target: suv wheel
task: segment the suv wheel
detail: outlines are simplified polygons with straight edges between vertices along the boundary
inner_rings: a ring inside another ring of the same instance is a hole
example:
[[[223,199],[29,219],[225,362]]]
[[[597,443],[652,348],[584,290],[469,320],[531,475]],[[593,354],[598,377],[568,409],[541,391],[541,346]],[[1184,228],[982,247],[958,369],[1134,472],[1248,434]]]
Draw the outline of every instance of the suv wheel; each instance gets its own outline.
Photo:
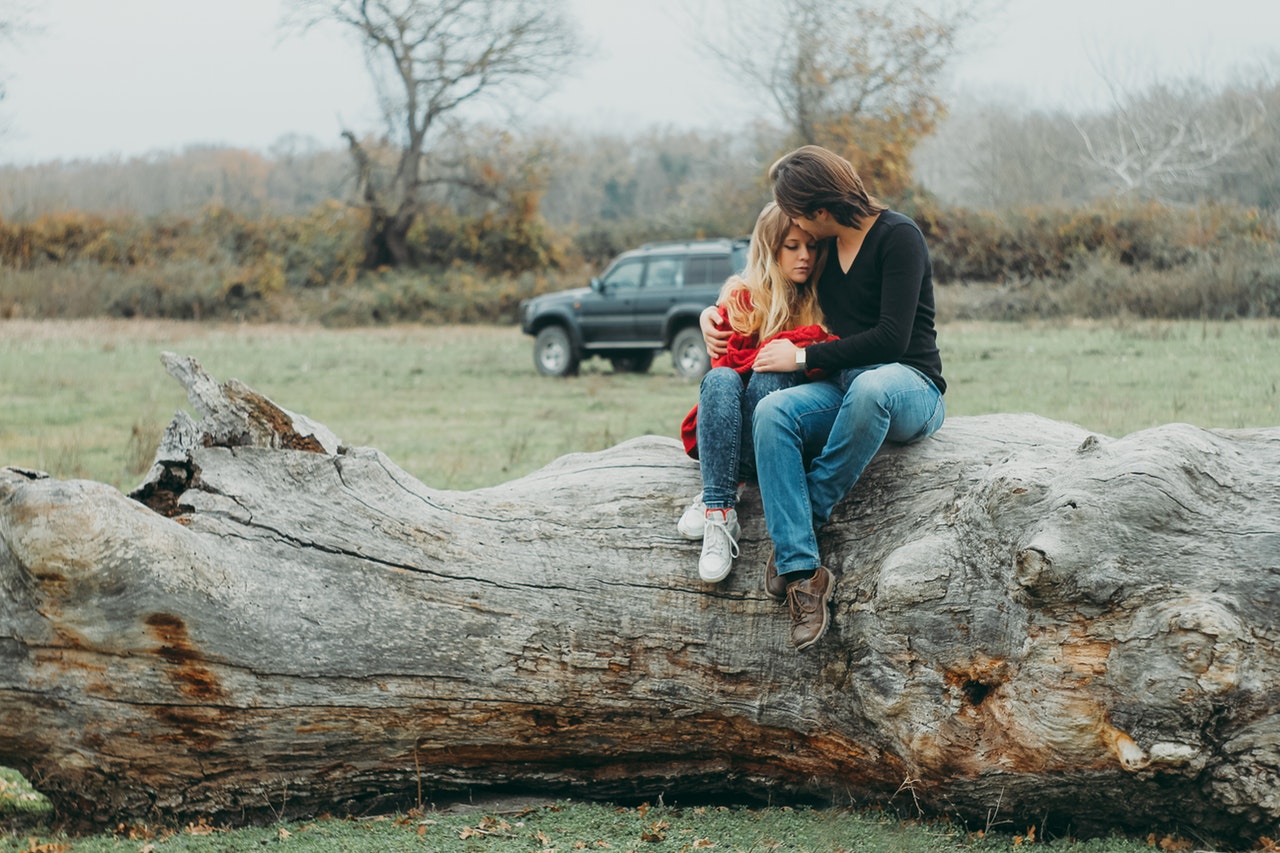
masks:
[[[655,352],[651,350],[636,350],[611,355],[610,360],[615,372],[622,373],[645,373],[650,369],[655,357]]]
[[[677,374],[686,379],[698,381],[710,368],[710,359],[700,329],[696,327],[686,327],[678,332],[673,338],[671,348],[673,366]]]
[[[536,336],[533,352],[534,363],[538,372],[547,376],[563,376],[576,375],[578,371],[579,357],[567,332],[561,325],[551,325],[540,330]]]

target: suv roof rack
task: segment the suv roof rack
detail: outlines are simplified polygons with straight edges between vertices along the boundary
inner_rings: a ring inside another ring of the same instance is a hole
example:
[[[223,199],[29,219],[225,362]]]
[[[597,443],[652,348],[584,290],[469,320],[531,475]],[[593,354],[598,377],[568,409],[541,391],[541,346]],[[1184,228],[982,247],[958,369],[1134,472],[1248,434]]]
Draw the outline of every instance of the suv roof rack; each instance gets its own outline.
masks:
[[[645,250],[659,248],[669,248],[690,247],[698,245],[710,245],[737,242],[740,238],[717,237],[712,238],[681,240],[659,241],[647,242],[635,248]]]

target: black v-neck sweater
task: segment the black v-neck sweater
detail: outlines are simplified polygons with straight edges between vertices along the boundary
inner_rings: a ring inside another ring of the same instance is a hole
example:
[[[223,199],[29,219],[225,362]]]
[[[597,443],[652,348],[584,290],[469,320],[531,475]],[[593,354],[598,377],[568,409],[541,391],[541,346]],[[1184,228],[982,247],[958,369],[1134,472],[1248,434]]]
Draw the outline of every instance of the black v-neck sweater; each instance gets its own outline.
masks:
[[[842,271],[834,238],[830,244],[826,264],[818,283],[818,297],[828,327],[840,340],[808,346],[806,366],[831,371],[897,362],[914,367],[931,380],[941,393],[946,391],[940,354],[936,344],[934,295],[930,259],[923,235],[913,219],[888,209],[873,223],[848,271]]]

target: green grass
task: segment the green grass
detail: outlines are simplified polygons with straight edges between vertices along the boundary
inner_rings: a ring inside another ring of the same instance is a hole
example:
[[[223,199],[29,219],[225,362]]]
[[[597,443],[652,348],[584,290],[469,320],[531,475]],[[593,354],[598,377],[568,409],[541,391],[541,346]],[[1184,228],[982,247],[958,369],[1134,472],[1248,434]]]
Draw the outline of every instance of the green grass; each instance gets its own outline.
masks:
[[[14,821],[40,819],[50,816],[51,805],[45,797],[34,790],[22,775],[10,768],[0,767],[0,821],[7,819]]]
[[[946,396],[949,416],[1003,412],[1033,412],[1116,437],[1164,423],[1181,422],[1209,428],[1237,428],[1280,425],[1279,359],[1280,320],[1221,322],[1113,321],[1016,324],[958,323],[940,329],[939,336],[949,388]]]
[[[648,375],[614,375],[605,362],[589,361],[580,377],[562,380],[539,377],[532,367],[531,340],[510,327],[406,327],[327,330],[315,327],[206,325],[123,321],[33,322],[0,323],[0,464],[44,469],[59,477],[87,477],[127,489],[138,483],[174,410],[187,407],[184,390],[164,372],[158,356],[164,349],[193,355],[218,379],[238,378],[285,407],[325,423],[349,444],[376,446],[425,483],[438,488],[476,488],[521,476],[568,452],[601,449],[640,434],[675,435],[680,420],[696,398],[696,386],[675,377],[664,355]],[[664,851],[1012,851],[1017,836],[1009,832],[979,835],[947,823],[909,824],[872,811],[762,809],[619,809],[603,805],[565,804],[502,817],[437,813],[356,820],[329,819],[228,832],[207,827],[133,828],[89,838],[51,838],[47,829],[21,829],[47,817],[48,806],[11,771],[0,768],[0,828],[9,820],[16,828],[0,832],[0,853],[73,851],[221,851],[278,848],[302,851],[519,851],[593,849]],[[1114,436],[1176,420],[1208,427],[1272,426],[1280,422],[1275,364],[1280,321],[1233,322],[953,323],[940,328],[950,416],[1030,411]],[[1145,840],[1104,839],[1087,842],[1055,841],[1049,850],[1130,853],[1150,849]]]
[[[945,822],[905,822],[881,812],[779,808],[751,809],[721,807],[685,808],[654,807],[620,808],[604,804],[562,803],[503,813],[470,811],[466,813],[429,812],[358,819],[324,819],[226,831],[201,823],[177,827],[122,826],[114,833],[82,838],[42,835],[0,836],[0,853],[71,851],[77,853],[196,851],[292,850],[301,853],[360,851],[432,853],[527,853],[531,851],[643,851],[647,853],[689,853],[693,851],[726,851],[837,853],[943,853],[964,851],[997,853],[1024,849],[1034,836],[973,831]],[[1135,853],[1152,849],[1143,841],[1110,838],[1082,841],[1061,837],[1035,847],[1059,853]],[[69,846],[41,848],[41,844]]]
[[[675,376],[664,354],[647,375],[614,374],[602,360],[588,361],[579,377],[561,380],[540,377],[532,368],[531,340],[511,327],[403,327],[336,330],[297,326],[213,326],[147,321],[5,322],[0,328],[0,463],[42,469],[62,478],[85,477],[130,490],[148,468],[155,443],[177,408],[188,408],[182,387],[164,373],[158,354],[165,349],[195,356],[216,379],[239,378],[279,404],[325,423],[348,444],[376,446],[424,483],[437,488],[466,489],[495,484],[526,474],[568,452],[602,449],[643,433],[675,436],[680,420],[696,398],[696,386]],[[1227,323],[1113,322],[1046,324],[953,323],[940,329],[950,416],[1029,411],[1115,436],[1175,420],[1210,427],[1270,426],[1280,422],[1275,351],[1280,342],[1280,320]]]
[[[491,485],[525,474],[566,453],[607,448],[627,438],[646,433],[672,434],[696,396],[696,387],[674,376],[668,358],[660,360],[651,375],[612,375],[607,363],[595,359],[576,379],[552,380],[534,373],[530,340],[511,327],[405,327],[347,330],[284,326],[203,326],[172,323],[91,321],[58,323],[0,323],[0,397],[8,403],[0,412],[0,463],[33,467],[64,477],[86,477],[127,489],[136,484],[150,463],[150,453],[137,453],[138,435],[152,448],[177,408],[187,408],[184,390],[165,373],[158,356],[165,349],[193,355],[218,379],[239,378],[283,406],[326,423],[348,444],[378,447],[429,486],[463,489]]]

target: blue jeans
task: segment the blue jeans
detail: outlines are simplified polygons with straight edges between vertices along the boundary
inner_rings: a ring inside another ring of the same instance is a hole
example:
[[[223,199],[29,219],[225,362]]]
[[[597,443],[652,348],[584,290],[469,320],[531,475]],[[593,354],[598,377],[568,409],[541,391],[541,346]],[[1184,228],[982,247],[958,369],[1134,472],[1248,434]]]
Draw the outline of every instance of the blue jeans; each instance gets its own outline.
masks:
[[[758,477],[768,531],[774,543],[777,573],[812,570],[821,565],[816,534],[836,505],[847,494],[885,441],[907,444],[929,436],[941,426],[946,414],[942,396],[932,382],[913,368],[896,363],[847,370],[829,379],[804,384],[763,399],[755,410],[753,428]]]
[[[800,373],[749,373],[746,378],[731,368],[719,367],[705,374],[700,386],[696,428],[699,459],[703,483],[703,501],[708,508],[730,508],[736,505],[738,482],[756,477],[752,432],[752,416],[760,400],[775,391],[795,385],[803,378]]]

